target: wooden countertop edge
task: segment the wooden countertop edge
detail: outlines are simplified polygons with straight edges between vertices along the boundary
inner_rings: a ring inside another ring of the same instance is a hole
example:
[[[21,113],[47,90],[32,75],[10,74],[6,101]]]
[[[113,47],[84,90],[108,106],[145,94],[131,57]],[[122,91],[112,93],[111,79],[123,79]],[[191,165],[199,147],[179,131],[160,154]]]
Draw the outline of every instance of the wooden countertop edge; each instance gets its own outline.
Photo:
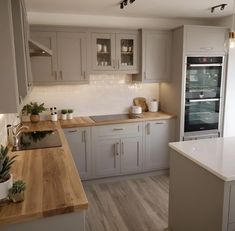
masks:
[[[84,190],[82,184],[81,180],[74,161],[71,152],[64,134],[59,122],[53,124],[53,127],[56,127],[60,136],[62,144],[62,147],[48,148],[49,150],[52,149],[62,149],[68,156],[69,154],[69,160],[68,158],[69,164],[73,164],[73,167],[77,174],[76,178],[79,182],[81,186],[80,190],[82,194],[81,196],[82,200],[73,204],[63,205],[61,207],[53,209],[44,209],[43,211],[39,211],[21,214],[10,215],[7,217],[1,218],[0,216],[0,227],[6,226],[7,225],[20,223],[30,221],[37,219],[41,219],[53,216],[60,215],[68,213],[80,212],[88,209],[88,201]],[[23,151],[25,150],[21,151],[14,152],[14,155],[15,154],[23,155],[21,154],[26,151]],[[42,127],[41,131],[42,130],[51,130],[46,127]],[[48,149],[35,149],[38,151],[45,151]],[[35,130],[33,129],[29,129],[29,131]],[[35,151],[33,150],[29,150],[30,152]],[[1,205],[4,206],[6,205]]]
[[[129,123],[133,123],[149,121],[160,120],[164,120],[173,119],[177,117],[174,115],[169,114],[169,113],[160,112],[158,113],[162,115],[157,116],[151,115],[153,116],[146,114],[149,112],[145,113],[144,112],[143,118],[129,119],[117,120],[101,122],[97,122],[93,121],[90,117],[81,117],[83,120],[84,121],[90,121],[86,123],[87,122],[80,123],[79,120],[80,117],[75,117],[72,121],[66,121],[60,120],[60,124],[62,128],[66,128],[83,127],[88,127],[105,125],[120,124]]]

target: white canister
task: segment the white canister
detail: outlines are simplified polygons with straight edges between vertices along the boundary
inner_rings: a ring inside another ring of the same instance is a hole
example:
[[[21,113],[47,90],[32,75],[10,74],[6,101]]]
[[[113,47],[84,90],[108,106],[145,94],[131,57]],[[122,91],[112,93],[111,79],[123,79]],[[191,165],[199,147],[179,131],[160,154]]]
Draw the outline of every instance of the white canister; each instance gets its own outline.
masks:
[[[131,109],[131,113],[134,114],[141,114],[142,112],[142,108],[139,106],[132,106]]]
[[[67,120],[67,114],[61,114],[62,121],[63,120]]]
[[[69,120],[73,119],[73,113],[68,113],[67,116],[68,121]]]
[[[52,113],[51,116],[51,121],[56,122],[58,119],[57,113]]]
[[[158,110],[159,104],[157,100],[154,100],[150,101],[148,108],[150,112],[157,112]]]

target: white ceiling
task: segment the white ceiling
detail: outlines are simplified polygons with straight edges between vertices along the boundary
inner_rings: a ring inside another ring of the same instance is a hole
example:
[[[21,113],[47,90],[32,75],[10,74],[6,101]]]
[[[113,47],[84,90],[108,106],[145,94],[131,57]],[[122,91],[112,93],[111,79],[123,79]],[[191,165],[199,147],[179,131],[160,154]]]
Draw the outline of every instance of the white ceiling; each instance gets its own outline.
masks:
[[[26,7],[29,12],[57,13],[70,14],[102,15],[116,16],[120,16],[152,18],[197,18],[210,18],[227,16],[232,14],[232,10],[233,0],[136,0],[133,4],[129,4],[123,11],[119,7],[120,0],[26,0]],[[229,5],[222,11],[218,9],[212,14],[210,11],[210,7],[217,5],[222,3],[226,3]]]

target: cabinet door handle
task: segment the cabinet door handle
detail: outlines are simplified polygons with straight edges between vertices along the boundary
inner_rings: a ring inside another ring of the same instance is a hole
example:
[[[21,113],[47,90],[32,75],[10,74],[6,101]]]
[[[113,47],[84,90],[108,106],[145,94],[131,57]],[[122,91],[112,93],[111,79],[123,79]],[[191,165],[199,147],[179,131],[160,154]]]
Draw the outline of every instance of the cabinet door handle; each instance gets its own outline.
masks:
[[[116,131],[120,131],[125,129],[123,128],[115,128],[112,130]]]
[[[167,122],[157,122],[154,124],[160,125],[161,124],[165,124]]]
[[[82,131],[82,142],[86,143],[86,131]]]
[[[147,123],[147,135],[150,135],[151,131],[151,127],[150,123]]]
[[[117,60],[118,68],[119,70],[120,68],[120,60]]]
[[[60,71],[60,77],[62,81],[63,79],[63,73],[64,72]]]
[[[139,166],[139,140],[137,143],[137,166]]]
[[[84,70],[83,75],[84,81],[86,78],[86,72]]]
[[[58,80],[57,75],[57,71],[54,72],[55,78],[55,80]]]
[[[78,131],[79,130],[70,130],[66,132],[70,133],[74,133]]]
[[[116,143],[116,155],[119,156],[119,143]]]
[[[122,141],[121,146],[122,152],[121,150],[123,156],[124,154],[124,143]]]
[[[113,58],[113,69],[115,69],[115,60]]]

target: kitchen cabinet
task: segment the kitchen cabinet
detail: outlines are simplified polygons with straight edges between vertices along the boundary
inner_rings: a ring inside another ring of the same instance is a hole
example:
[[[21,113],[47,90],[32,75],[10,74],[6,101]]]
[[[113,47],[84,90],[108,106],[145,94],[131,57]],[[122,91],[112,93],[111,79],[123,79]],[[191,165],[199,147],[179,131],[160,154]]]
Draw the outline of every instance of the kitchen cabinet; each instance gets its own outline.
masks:
[[[15,56],[14,41],[14,36],[12,16],[12,6],[11,1],[7,0],[0,0],[0,18],[1,38],[0,49],[2,57],[0,64],[0,104],[0,113],[17,113],[19,105],[19,95],[18,90],[17,73]]]
[[[138,32],[121,33],[113,32],[91,32],[91,63],[92,61],[91,68],[91,73],[126,73],[131,74],[138,73],[138,42]]]
[[[133,173],[141,171],[142,167],[142,137],[128,137],[121,139],[120,147],[121,161],[121,173],[124,174]]]
[[[53,55],[51,56],[32,56],[31,59],[31,63],[33,79],[33,83],[36,85],[44,84],[48,83],[52,83],[58,80],[57,68],[57,49],[56,36],[56,32],[31,32],[30,35],[32,39],[36,41],[41,43],[43,45],[52,50]]]
[[[157,121],[146,121],[145,124],[145,132],[144,136],[145,140],[145,144],[144,165],[144,171],[148,171],[165,169],[169,168],[169,160],[168,147],[168,143],[174,140],[174,120],[159,120]]]
[[[115,137],[113,138],[106,137],[102,138],[97,138],[97,139],[92,147],[93,153],[93,175],[95,178],[98,177],[112,176],[120,174],[120,143],[119,139]]]
[[[12,15],[13,19],[14,37],[17,39],[14,39],[15,51],[16,62],[17,74],[19,97],[20,101],[22,101],[26,96],[32,85],[32,77],[30,61],[29,55],[28,38],[29,29],[28,27],[27,16],[24,1],[20,0],[12,0]]]
[[[141,42],[142,40],[141,47],[141,71],[139,75],[134,76],[134,80],[143,82],[147,83],[162,82],[166,82],[170,80],[171,49],[172,37],[172,33],[169,31],[145,30],[141,30]]]
[[[89,179],[91,176],[91,140],[90,135],[91,137],[90,129],[89,127],[86,127],[82,128],[72,128],[64,129],[64,133],[66,137],[71,151],[73,155],[73,157],[81,179]]]
[[[129,124],[119,124],[102,126],[92,127],[92,158],[93,178],[106,177],[125,174],[136,173],[142,170],[143,147],[142,136],[142,123],[133,123]]]
[[[31,58],[32,62],[32,69],[33,73],[34,83],[38,85],[42,84],[81,83],[86,83],[88,79],[86,71],[86,34],[81,32],[55,32],[32,32],[31,37],[45,46],[51,49],[53,53],[51,57],[40,56],[36,56]]]
[[[217,53],[224,54],[227,50],[226,44],[226,40],[228,36],[228,33],[226,28],[215,27],[205,26],[184,26],[185,34],[185,52],[188,53]]]

